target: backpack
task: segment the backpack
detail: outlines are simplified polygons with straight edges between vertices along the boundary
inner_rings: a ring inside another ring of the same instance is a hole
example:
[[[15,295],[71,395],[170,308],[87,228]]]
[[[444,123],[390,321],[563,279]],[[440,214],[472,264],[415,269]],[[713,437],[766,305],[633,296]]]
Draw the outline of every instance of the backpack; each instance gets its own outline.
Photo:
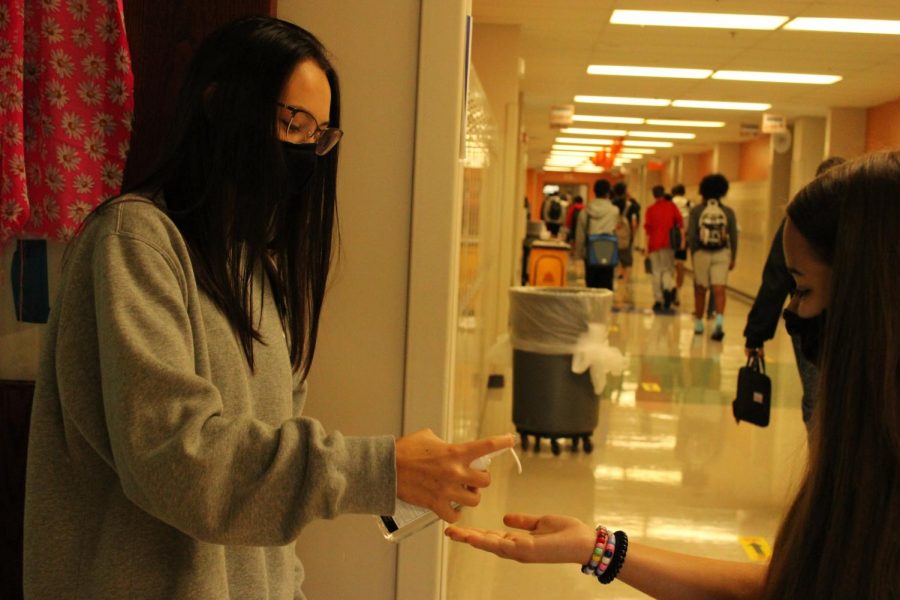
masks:
[[[710,250],[716,250],[724,248],[728,245],[728,219],[718,200],[709,199],[700,214],[698,232],[700,248]]]
[[[613,267],[618,264],[619,256],[619,240],[615,234],[605,233],[590,234],[590,222],[591,218],[588,213],[586,223],[587,253],[586,251],[587,265],[591,267]]]
[[[620,214],[614,230],[618,249],[623,250],[629,248],[631,241],[631,227],[628,219],[624,214]]]
[[[548,220],[555,223],[560,221],[560,219],[562,216],[562,205],[558,198],[554,197],[550,199],[551,203],[548,210]]]

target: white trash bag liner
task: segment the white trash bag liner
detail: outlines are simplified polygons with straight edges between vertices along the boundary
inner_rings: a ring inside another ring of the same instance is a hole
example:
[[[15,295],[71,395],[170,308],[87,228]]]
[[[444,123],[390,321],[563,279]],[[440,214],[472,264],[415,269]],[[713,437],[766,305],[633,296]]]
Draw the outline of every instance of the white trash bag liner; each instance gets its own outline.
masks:
[[[582,374],[589,369],[595,393],[600,396],[605,386],[607,375],[621,375],[625,367],[625,359],[620,350],[609,345],[607,325],[612,306],[613,292],[604,289],[582,288],[512,287],[510,291],[510,330],[509,343],[512,349],[548,355],[572,355],[572,373]],[[497,352],[502,340],[491,352]]]

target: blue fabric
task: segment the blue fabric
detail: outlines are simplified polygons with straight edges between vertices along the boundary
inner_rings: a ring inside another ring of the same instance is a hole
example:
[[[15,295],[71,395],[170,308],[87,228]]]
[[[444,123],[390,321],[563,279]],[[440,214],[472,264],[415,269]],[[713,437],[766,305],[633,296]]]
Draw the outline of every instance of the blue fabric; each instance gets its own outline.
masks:
[[[17,320],[32,323],[47,323],[50,308],[49,303],[49,295],[47,249],[47,240],[19,240],[12,259],[11,275],[14,305]]]

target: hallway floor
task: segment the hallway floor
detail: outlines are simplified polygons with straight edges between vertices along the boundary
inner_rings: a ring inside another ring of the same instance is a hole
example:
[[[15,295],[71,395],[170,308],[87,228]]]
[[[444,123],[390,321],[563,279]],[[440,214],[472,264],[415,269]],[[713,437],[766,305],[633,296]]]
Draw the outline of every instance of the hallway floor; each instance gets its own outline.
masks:
[[[746,423],[736,424],[731,411],[738,370],[745,363],[742,332],[750,305],[729,295],[726,311],[724,342],[710,341],[711,320],[704,335],[693,334],[691,281],[688,277],[682,292],[682,310],[672,316],[654,316],[649,278],[635,269],[633,283],[626,287],[617,281],[616,308],[610,320],[610,342],[625,353],[628,366],[622,377],[609,379],[601,402],[599,423],[593,434],[593,453],[572,452],[566,439],[561,455],[554,456],[546,439],[540,452],[518,450],[525,471],[518,476],[512,456],[496,457],[491,468],[493,481],[478,509],[466,510],[460,524],[503,530],[502,515],[508,512],[558,513],[576,516],[587,522],[625,530],[633,540],[673,550],[738,561],[766,560],[781,516],[805,466],[806,436],[800,413],[801,390],[790,342],[782,326],[766,348],[767,370],[772,380],[773,404],[770,427],[762,429]],[[630,599],[648,597],[620,582],[604,587],[572,565],[524,565],[451,543],[448,565],[448,600],[517,600]],[[513,431],[511,373],[506,373],[506,388],[489,391],[481,425],[481,436]]]

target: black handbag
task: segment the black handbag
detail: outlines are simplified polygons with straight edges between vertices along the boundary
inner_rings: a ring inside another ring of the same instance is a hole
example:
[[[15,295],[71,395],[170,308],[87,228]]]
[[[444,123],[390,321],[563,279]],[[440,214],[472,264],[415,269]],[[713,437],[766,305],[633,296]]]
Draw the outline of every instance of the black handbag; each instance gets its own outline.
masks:
[[[677,226],[673,226],[669,231],[669,235],[670,247],[673,250],[680,250],[682,246],[682,233],[681,229]]]
[[[761,427],[769,426],[771,403],[771,382],[765,371],[764,359],[753,353],[748,359],[746,366],[741,368],[738,373],[737,393],[732,405],[734,416],[737,422],[746,421]]]

